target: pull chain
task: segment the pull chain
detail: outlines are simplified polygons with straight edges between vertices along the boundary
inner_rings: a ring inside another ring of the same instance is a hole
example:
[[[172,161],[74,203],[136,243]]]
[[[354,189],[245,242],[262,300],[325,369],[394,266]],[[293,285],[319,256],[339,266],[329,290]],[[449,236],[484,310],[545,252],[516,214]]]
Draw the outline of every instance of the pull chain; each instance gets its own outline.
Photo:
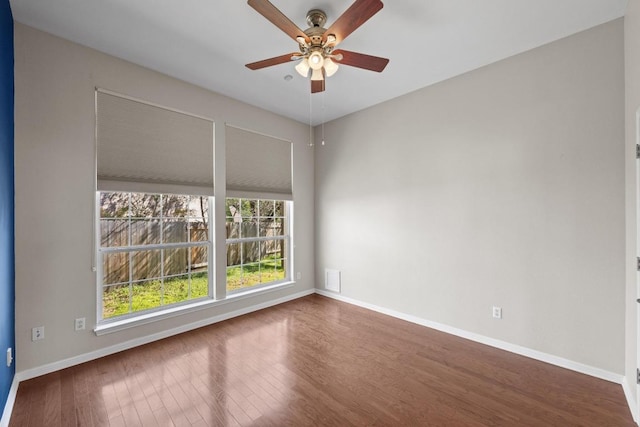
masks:
[[[321,130],[322,138],[321,145],[324,146],[325,144],[324,130],[325,114],[325,93],[323,90],[322,97],[322,121]]]
[[[309,97],[309,143],[309,147],[313,147],[313,138],[312,117],[312,95],[310,92]]]

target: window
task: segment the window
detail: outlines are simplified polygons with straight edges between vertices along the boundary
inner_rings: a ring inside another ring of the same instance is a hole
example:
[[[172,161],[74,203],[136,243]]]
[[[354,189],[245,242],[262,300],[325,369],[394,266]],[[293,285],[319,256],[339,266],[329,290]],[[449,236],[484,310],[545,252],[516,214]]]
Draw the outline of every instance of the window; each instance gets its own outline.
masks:
[[[102,320],[125,317],[200,299],[212,297],[212,290],[209,269],[212,253],[210,206],[212,200],[207,196],[152,194],[125,192],[98,192],[99,232],[99,277],[101,281],[101,307],[99,311]]]
[[[96,95],[96,222],[97,317],[100,325],[123,319],[132,319],[141,315],[212,298],[213,245],[210,230],[214,189],[213,175],[214,153],[214,124],[211,120],[107,91],[98,88]]]
[[[292,142],[224,124],[223,143],[216,147],[214,139],[216,127],[212,120],[97,88],[96,93],[96,247],[94,266],[97,272],[97,330],[113,330],[175,313],[221,303],[229,295],[237,296],[242,292],[290,282],[291,268],[292,156]],[[214,254],[214,194],[226,194],[226,215],[217,219],[219,228],[224,220],[227,228],[226,236],[218,234],[217,239],[225,239],[226,253],[221,250]],[[223,156],[226,175],[226,190],[222,191],[214,185],[215,155]],[[226,256],[227,283],[215,283],[215,265],[221,275]]]
[[[290,208],[290,202],[279,200],[271,200],[232,198],[226,198],[226,225],[227,293],[232,293],[252,288],[270,285],[290,280],[289,271],[289,253],[290,237],[288,215]]]

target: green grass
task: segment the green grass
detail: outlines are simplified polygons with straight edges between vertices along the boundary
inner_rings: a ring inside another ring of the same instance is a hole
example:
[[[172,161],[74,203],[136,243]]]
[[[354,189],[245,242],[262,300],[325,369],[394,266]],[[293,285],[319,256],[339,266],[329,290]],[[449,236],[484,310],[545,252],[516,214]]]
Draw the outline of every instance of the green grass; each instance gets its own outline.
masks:
[[[121,287],[112,289],[103,293],[103,318],[109,318],[133,312],[141,311],[188,300],[202,297],[207,295],[208,291],[208,286],[207,273],[197,273],[192,275],[191,284],[191,296],[189,296],[189,283],[188,278],[176,278],[165,280],[163,293],[160,280],[153,280],[132,285],[131,312],[129,309],[129,286],[125,285]]]
[[[260,284],[264,284],[285,279],[285,272],[281,261],[270,259],[261,262],[242,266],[229,267],[226,274],[227,282],[227,291],[231,291],[254,286]]]
[[[207,272],[192,274],[191,283],[191,295],[189,295],[189,283],[188,278],[173,278],[164,281],[164,291],[159,280],[153,280],[132,285],[131,302],[131,308],[129,304],[130,289],[128,285],[113,288],[103,293],[103,318],[107,319],[126,314],[155,308],[206,296],[208,292],[208,285]],[[270,259],[254,264],[227,268],[227,291],[231,291],[285,279],[285,272],[281,261]]]

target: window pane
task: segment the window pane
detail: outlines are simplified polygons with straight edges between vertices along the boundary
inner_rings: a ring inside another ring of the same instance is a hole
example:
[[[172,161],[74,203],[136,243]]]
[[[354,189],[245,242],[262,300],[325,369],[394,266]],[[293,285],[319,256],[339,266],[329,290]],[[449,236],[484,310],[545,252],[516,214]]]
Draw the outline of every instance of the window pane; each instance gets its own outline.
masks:
[[[109,218],[105,218],[100,220],[101,247],[119,247],[128,246],[129,219]]]
[[[130,193],[112,192],[100,192],[100,218],[125,218],[129,216],[129,203]]]
[[[109,253],[103,254],[103,261],[102,265],[103,279],[102,283],[106,285],[127,282],[129,281],[129,252],[124,252],[122,253]]]
[[[131,311],[135,312],[155,308],[162,305],[162,285],[161,280],[150,280],[148,281],[134,282],[132,287],[131,306]]]
[[[284,280],[286,277],[286,272],[284,266],[284,260],[280,260],[279,265],[278,263],[279,266],[275,271],[273,280]]]
[[[163,249],[164,265],[164,276],[170,276],[184,274],[188,272],[188,248],[177,248],[173,249]]]
[[[264,276],[270,280],[265,280],[265,283],[271,281],[282,280],[286,277],[285,264],[285,240],[270,240],[263,242],[264,246],[262,250],[261,267],[264,271]]]
[[[276,236],[284,236],[284,218],[277,218],[274,220],[273,227],[273,235]]]
[[[259,242],[252,241],[254,242],[248,242],[242,243],[242,264],[247,264],[260,261],[260,247]]]
[[[187,256],[191,251],[191,269],[187,266],[184,271],[188,273],[172,277],[165,279],[165,299],[164,304],[176,303],[190,299],[199,298],[208,295],[207,249],[206,247],[194,247],[190,248],[181,249],[183,252],[182,256]],[[193,262],[199,260],[204,262]]]
[[[234,243],[226,245],[227,249],[226,253],[227,257],[227,266],[233,266],[241,264],[241,243]]]
[[[259,203],[259,209],[260,217],[273,217],[274,215],[274,201],[270,200],[260,200]]]
[[[206,297],[208,294],[208,271],[202,271],[191,275],[191,299]]]
[[[160,225],[159,220],[155,219],[143,220],[137,219],[131,221],[130,227],[131,233],[131,245],[141,245],[160,244]]]
[[[149,251],[136,251],[132,253],[132,280],[136,281],[145,279],[149,279],[161,277],[161,257],[160,250],[153,250]]]
[[[262,218],[260,221],[260,237],[268,237],[284,235],[283,224],[283,218]]]
[[[257,220],[246,220],[242,222],[241,227],[241,237],[244,238],[248,238],[257,237],[258,235],[258,225]]]
[[[277,276],[277,272],[274,266],[274,261],[262,261],[260,264],[261,273],[260,282],[263,284],[272,282],[278,280]]]
[[[190,199],[189,196],[179,195],[162,195],[162,216],[165,218],[182,218],[187,216],[189,211],[189,203]]]
[[[285,215],[285,205],[284,207],[285,202],[283,201],[275,201],[275,211],[274,216],[279,217],[284,217]]]
[[[262,241],[261,257],[261,261],[277,259],[284,258],[284,240],[268,240],[263,242]]]
[[[190,278],[188,274],[184,275],[165,279],[164,284],[164,305],[185,301],[189,299],[190,289],[191,285],[190,282]]]
[[[103,288],[102,298],[103,302],[103,310],[102,317],[105,319],[129,313],[129,303],[130,291],[128,283],[127,285],[107,286]]]
[[[229,239],[235,239],[240,238],[240,227],[241,223],[239,222],[235,222],[234,219],[235,218],[227,217],[226,222],[226,238]]]
[[[226,277],[227,283],[226,288],[227,286],[227,291],[232,291],[243,288],[242,271],[242,266],[234,266],[232,267],[227,267]]]
[[[160,217],[160,211],[161,195],[157,194],[153,194],[131,193],[130,198],[130,213],[131,217],[140,218],[156,218]]]
[[[226,209],[224,210],[226,211],[225,216],[228,217],[234,218],[237,216],[241,216],[239,207],[240,205],[240,199],[232,198],[227,198],[225,202]]]
[[[200,221],[207,222],[208,212],[208,197],[204,196],[191,196],[189,204],[189,216]]]
[[[163,243],[178,243],[187,242],[188,235],[187,230],[188,223],[186,219],[168,219],[163,221]]]
[[[192,220],[189,225],[191,227],[189,228],[190,240],[192,242],[196,242],[207,241],[209,233],[208,228],[206,223],[201,221],[196,220]]]
[[[241,199],[241,211],[243,219],[250,219],[254,218],[258,216],[258,200],[249,200]]]
[[[208,251],[206,246],[196,246],[189,249],[191,258],[191,272],[195,272],[199,271],[206,270],[208,266]]]
[[[243,283],[243,287],[249,287],[254,286],[260,283],[260,263],[253,263],[251,264],[243,265],[242,268]]]
[[[268,235],[268,230],[272,221],[272,218],[260,218],[259,223],[259,237],[263,237]]]

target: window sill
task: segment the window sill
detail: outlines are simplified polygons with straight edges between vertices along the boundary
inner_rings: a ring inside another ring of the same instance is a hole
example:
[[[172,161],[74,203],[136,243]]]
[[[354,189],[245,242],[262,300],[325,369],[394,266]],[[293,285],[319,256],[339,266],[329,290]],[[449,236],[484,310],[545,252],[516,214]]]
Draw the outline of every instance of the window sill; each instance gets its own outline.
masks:
[[[279,290],[285,289],[294,285],[296,281],[289,281],[255,289],[251,289],[229,295],[224,299],[218,300],[211,300],[201,301],[190,304],[169,308],[164,310],[145,314],[125,319],[97,325],[94,329],[94,333],[98,336],[116,332],[135,327],[186,314],[230,303]]]

